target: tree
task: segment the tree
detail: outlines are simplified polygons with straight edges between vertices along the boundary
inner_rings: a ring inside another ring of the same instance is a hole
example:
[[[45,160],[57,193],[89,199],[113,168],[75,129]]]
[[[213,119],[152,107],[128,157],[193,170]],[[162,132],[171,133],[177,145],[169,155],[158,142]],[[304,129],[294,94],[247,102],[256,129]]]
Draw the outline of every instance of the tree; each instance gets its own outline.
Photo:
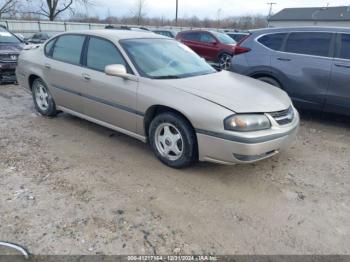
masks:
[[[29,0],[31,3],[34,9],[31,13],[38,14],[45,17],[49,18],[50,21],[54,21],[58,16],[66,11],[71,11],[69,12],[74,13],[74,8],[75,8],[79,5],[81,5],[86,6],[92,3],[92,0]]]
[[[18,0],[4,0],[0,1],[0,19],[3,15],[4,14],[13,13],[18,10],[16,10],[18,6],[19,2]]]
[[[146,7],[146,1],[148,0],[136,0],[135,3],[135,5],[132,11],[133,14],[137,20],[137,24],[140,25],[142,21],[142,20],[146,15],[145,9]]]

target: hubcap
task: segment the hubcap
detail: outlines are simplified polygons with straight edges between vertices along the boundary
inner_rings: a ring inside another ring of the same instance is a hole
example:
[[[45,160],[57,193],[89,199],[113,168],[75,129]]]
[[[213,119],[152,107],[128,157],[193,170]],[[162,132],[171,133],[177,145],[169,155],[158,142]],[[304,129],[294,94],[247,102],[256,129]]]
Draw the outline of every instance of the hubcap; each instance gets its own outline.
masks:
[[[38,82],[37,81],[34,87],[34,92],[36,103],[40,110],[45,111],[48,109],[49,105],[48,99],[49,97],[46,87],[42,84]]]
[[[155,141],[156,147],[159,153],[164,157],[172,161],[176,161],[176,160],[180,159],[183,153],[183,139],[181,134],[179,130],[173,125],[169,123],[163,123],[158,126],[155,133]]]
[[[231,65],[231,61],[232,57],[228,55],[223,55],[220,59],[220,68],[226,70],[230,69]]]

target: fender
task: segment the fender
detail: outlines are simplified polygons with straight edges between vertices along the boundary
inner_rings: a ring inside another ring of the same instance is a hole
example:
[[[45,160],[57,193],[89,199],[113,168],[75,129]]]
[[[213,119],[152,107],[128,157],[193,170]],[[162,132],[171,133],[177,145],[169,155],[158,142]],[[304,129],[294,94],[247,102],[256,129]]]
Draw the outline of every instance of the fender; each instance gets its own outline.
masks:
[[[263,76],[271,77],[277,80],[282,85],[283,89],[287,86],[288,81],[288,77],[282,72],[274,68],[267,66],[260,66],[251,68],[246,72],[245,71],[245,75],[255,78]]]

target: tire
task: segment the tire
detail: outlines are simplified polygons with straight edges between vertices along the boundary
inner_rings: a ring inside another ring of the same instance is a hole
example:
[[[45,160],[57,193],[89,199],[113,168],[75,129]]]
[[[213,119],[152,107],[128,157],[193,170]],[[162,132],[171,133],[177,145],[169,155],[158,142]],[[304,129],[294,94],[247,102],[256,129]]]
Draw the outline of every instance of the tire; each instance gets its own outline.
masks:
[[[184,118],[176,113],[166,112],[167,113],[162,113],[156,116],[152,121],[149,128],[149,141],[152,149],[157,158],[166,165],[170,167],[179,169],[187,167],[194,163],[197,159],[197,142],[195,134],[189,122]]]
[[[270,77],[258,77],[257,79],[264,82],[279,88],[282,88],[281,84],[276,80]]]
[[[224,53],[219,56],[219,68],[222,70],[228,70],[231,68],[232,60],[231,62],[232,58],[232,55],[231,55],[227,53]]]
[[[31,85],[32,90],[32,94],[34,103],[36,109],[41,115],[51,117],[55,117],[57,114],[56,105],[49,90],[43,80],[39,78],[38,78],[33,81],[32,87]]]

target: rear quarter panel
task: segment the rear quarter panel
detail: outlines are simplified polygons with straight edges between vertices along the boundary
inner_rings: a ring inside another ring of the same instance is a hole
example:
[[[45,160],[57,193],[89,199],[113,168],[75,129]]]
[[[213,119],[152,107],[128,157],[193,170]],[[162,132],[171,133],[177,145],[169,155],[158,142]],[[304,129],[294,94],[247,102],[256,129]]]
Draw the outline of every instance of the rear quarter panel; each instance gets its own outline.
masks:
[[[251,49],[249,52],[242,54],[234,56],[232,62],[232,71],[245,75],[251,76],[254,72],[261,71],[270,71],[271,65],[271,56],[274,51],[267,48],[262,45],[255,40],[259,36],[252,34],[251,36],[241,43],[241,46]]]
[[[43,73],[42,66],[44,62],[45,57],[43,51],[43,45],[38,48],[29,50],[23,50],[20,55],[18,60],[18,64],[16,70],[17,79],[19,84],[23,87],[28,90],[30,90],[29,77],[32,75],[36,75],[43,79],[45,83],[47,83],[45,74]]]

